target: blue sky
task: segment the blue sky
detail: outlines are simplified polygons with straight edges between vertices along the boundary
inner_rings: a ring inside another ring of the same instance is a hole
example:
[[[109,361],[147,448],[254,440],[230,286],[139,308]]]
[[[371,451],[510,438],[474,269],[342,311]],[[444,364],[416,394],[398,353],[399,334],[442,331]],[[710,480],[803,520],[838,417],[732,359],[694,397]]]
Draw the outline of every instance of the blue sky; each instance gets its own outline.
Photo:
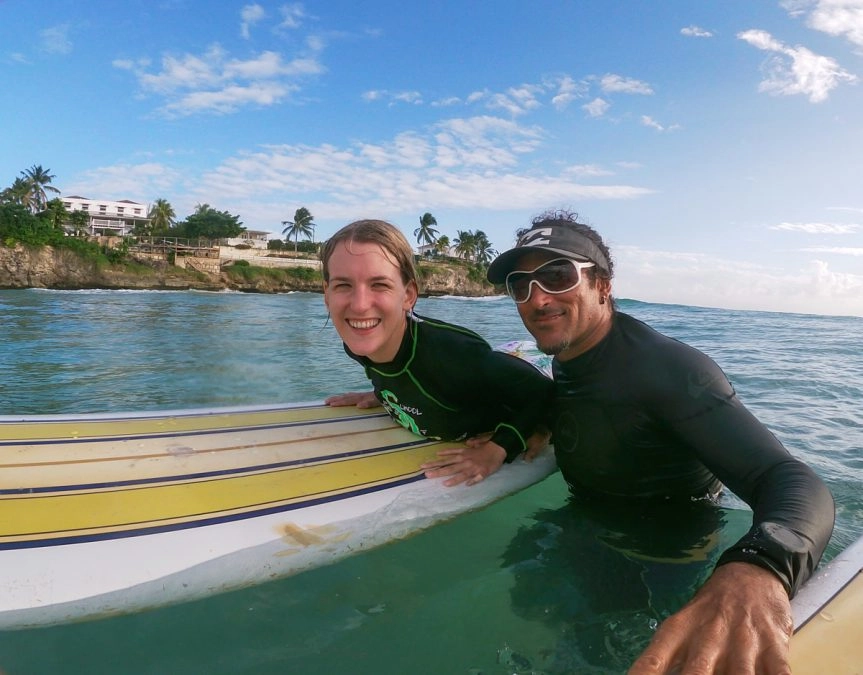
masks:
[[[422,212],[434,213],[440,234],[482,229],[500,252],[512,246],[514,232],[547,207],[574,209],[606,238],[616,259],[616,297],[704,306],[863,316],[863,0],[671,0],[648,3],[602,0],[519,2],[452,0],[433,2],[317,0],[295,3],[182,0],[106,2],[0,0],[0,187],[36,163],[51,170],[62,193],[96,199],[169,200],[182,219],[201,202],[238,215],[247,228],[279,233],[298,207],[308,207],[316,219],[318,240],[361,216],[391,219],[412,238]]]

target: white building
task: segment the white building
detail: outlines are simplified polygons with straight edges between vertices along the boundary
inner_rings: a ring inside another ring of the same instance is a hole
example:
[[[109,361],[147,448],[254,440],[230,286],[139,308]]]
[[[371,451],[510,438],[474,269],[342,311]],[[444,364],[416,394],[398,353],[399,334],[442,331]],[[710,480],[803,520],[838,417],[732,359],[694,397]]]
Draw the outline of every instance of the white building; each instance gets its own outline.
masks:
[[[236,237],[223,240],[223,243],[228,246],[234,246],[243,245],[258,249],[267,249],[269,232],[265,231],[251,230],[245,230]]]
[[[142,204],[128,200],[113,201],[105,200],[93,200],[78,196],[62,197],[62,202],[69,212],[80,211],[86,212],[89,216],[87,227],[88,233],[92,235],[102,235],[125,236],[131,233],[135,226],[140,224],[146,226],[149,222],[147,208]]]
[[[436,244],[425,244],[417,247],[417,254],[423,257],[433,257],[439,254],[439,255],[447,257],[455,257],[451,247],[446,247],[439,252]]]

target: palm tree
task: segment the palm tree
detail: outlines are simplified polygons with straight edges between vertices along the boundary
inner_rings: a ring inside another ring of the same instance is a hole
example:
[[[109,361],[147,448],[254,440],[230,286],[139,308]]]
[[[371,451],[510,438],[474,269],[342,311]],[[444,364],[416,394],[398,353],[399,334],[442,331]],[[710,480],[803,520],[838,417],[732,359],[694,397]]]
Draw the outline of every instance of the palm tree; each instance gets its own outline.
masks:
[[[448,235],[441,235],[435,242],[435,251],[440,255],[448,255],[449,250],[450,246],[450,241]]]
[[[467,260],[471,260],[474,254],[476,242],[475,234],[470,230],[464,231],[458,230],[456,239],[454,241],[455,248],[454,249],[459,256]]]
[[[149,210],[148,215],[150,222],[150,230],[153,234],[162,235],[167,233],[175,224],[176,214],[172,206],[166,199],[158,198],[152,205]]]
[[[281,231],[286,237],[286,241],[289,241],[292,236],[295,240],[295,253],[298,249],[298,239],[300,235],[308,239],[312,237],[314,233],[314,229],[313,216],[306,207],[300,207],[295,212],[293,221],[281,221],[285,228]]]
[[[489,264],[493,258],[497,256],[498,252],[492,248],[487,236],[483,231],[477,230],[474,234],[475,239],[474,252],[476,261],[481,264]]]
[[[30,189],[30,207],[33,212],[37,212],[44,209],[48,201],[46,190],[60,195],[60,190],[50,185],[51,181],[56,177],[50,173],[50,170],[43,169],[41,165],[35,165],[26,171],[21,172],[24,179],[29,185]]]
[[[427,246],[433,244],[437,238],[438,231],[433,227],[438,224],[435,218],[431,213],[427,212],[419,218],[420,226],[414,232],[417,241],[421,246],[424,242]]]
[[[21,205],[30,210],[32,196],[30,183],[22,177],[17,177],[11,186],[6,188],[0,194],[0,200],[6,203],[12,203]]]

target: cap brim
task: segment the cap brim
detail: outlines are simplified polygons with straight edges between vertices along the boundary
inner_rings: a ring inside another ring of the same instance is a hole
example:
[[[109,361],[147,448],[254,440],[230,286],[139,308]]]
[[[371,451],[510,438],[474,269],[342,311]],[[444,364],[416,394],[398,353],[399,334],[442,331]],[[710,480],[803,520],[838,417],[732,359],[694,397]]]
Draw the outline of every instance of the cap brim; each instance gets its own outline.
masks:
[[[564,257],[576,260],[586,260],[586,257],[575,254],[571,251],[543,246],[525,246],[511,249],[498,256],[489,266],[487,273],[487,278],[491,283],[500,285],[504,283],[507,275],[515,269],[519,259],[528,253],[536,251],[541,252],[557,253]]]

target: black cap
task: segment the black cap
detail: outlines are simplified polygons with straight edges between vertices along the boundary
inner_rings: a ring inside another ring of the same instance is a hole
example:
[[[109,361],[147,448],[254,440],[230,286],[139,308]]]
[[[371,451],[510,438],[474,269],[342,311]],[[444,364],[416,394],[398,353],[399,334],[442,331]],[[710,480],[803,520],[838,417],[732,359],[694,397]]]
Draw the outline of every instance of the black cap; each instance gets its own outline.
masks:
[[[514,270],[519,259],[524,255],[532,251],[543,251],[560,254],[561,256],[583,261],[590,261],[607,273],[609,266],[605,255],[595,242],[583,234],[564,224],[556,225],[544,224],[532,228],[524,233],[519,239],[515,247],[501,254],[490,265],[487,272],[487,278],[491,283],[502,284],[510,272]]]

